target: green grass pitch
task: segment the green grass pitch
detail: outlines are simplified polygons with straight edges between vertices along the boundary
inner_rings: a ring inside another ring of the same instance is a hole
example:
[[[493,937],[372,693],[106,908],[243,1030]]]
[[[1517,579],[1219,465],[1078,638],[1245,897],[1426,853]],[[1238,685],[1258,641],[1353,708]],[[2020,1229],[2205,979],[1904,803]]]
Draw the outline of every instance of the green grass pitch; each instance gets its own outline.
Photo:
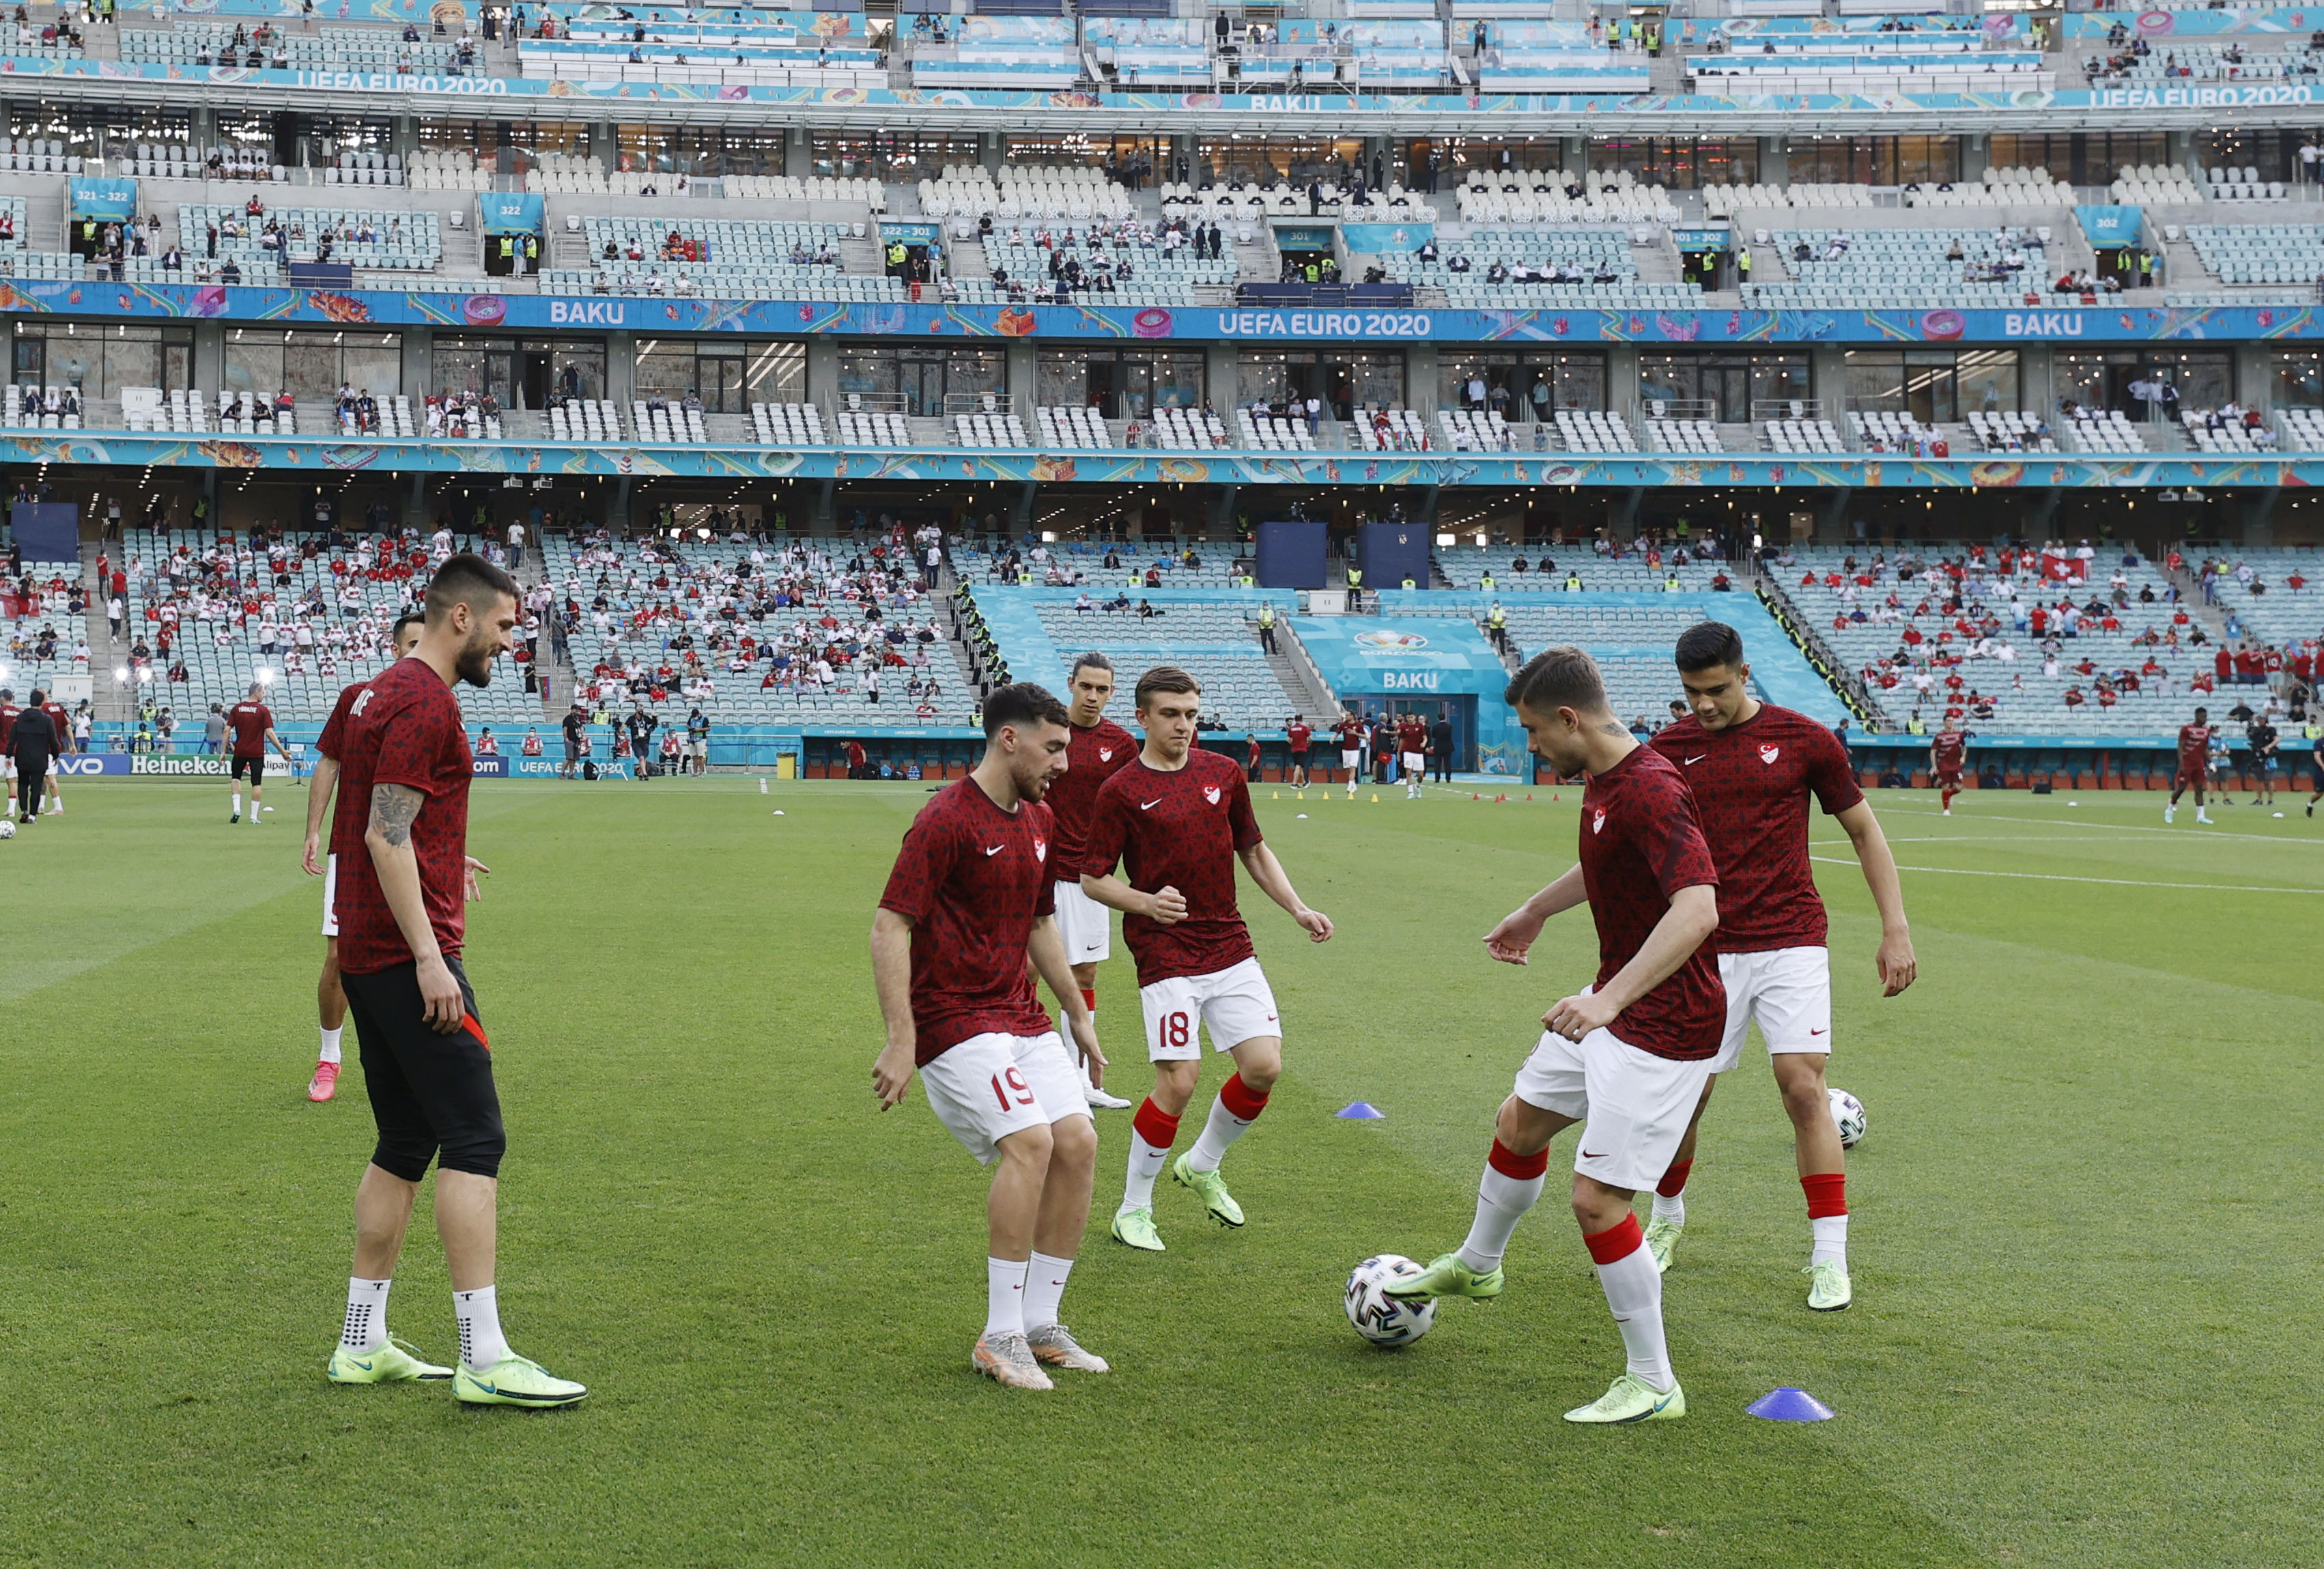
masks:
[[[922,788],[717,780],[477,787],[470,847],[494,868],[469,949],[512,1133],[503,1192],[502,1305],[513,1344],[595,1391],[565,1413],[463,1410],[444,1388],[337,1389],[321,1376],[345,1298],[352,1189],[372,1140],[358,1070],[331,1106],[307,1104],[319,889],[296,868],[302,791],[275,784],[270,826],[228,828],[216,786],[71,783],[69,811],[0,846],[0,1562],[11,1564],[1254,1564],[2282,1565],[2314,1562],[2324,1481],[2309,1362],[2324,1333],[2316,1304],[2318,939],[2324,932],[2324,825],[2237,805],[2165,831],[2158,796],[1968,795],[1950,821],[1917,792],[1876,798],[1903,864],[1923,978],[1904,999],[1877,998],[1871,904],[1835,826],[1818,821],[1839,992],[1833,1081],[1867,1103],[1871,1133],[1850,1162],[1856,1307],[1827,1317],[1802,1307],[1807,1230],[1784,1122],[1756,1043],[1709,1121],[1665,1311],[1692,1415],[1646,1429],[1572,1430],[1558,1414],[1601,1391],[1621,1351],[1558,1187],[1518,1233],[1499,1303],[1445,1303],[1427,1340],[1399,1353],[1368,1349],[1340,1314],[1345,1271],[1374,1251],[1430,1256],[1463,1234],[1494,1109],[1549,1002],[1589,977],[1595,950],[1583,915],[1554,921],[1528,972],[1488,964],[1477,938],[1572,857],[1575,800],[1257,794],[1261,822],[1304,894],[1340,925],[1322,948],[1244,890],[1286,1021],[1286,1078],[1229,1165],[1251,1224],[1227,1234],[1167,1181],[1157,1195],[1167,1255],[1137,1256],[1102,1238],[1126,1149],[1128,1112],[1102,1114],[1098,1214],[1065,1316],[1119,1371],[1038,1397],[1003,1391],[966,1371],[982,1310],[982,1177],[925,1106],[877,1114],[868,1076],[880,1038],[864,942],[878,890]],[[453,1323],[425,1200],[390,1308],[394,1332],[449,1360]],[[1119,946],[1100,988],[1118,1088],[1144,1093],[1130,968]],[[1816,1427],[1754,1421],[1743,1405],[1779,1384],[1804,1386],[1840,1412]],[[1369,1124],[1330,1114],[1359,1098],[1388,1113]]]

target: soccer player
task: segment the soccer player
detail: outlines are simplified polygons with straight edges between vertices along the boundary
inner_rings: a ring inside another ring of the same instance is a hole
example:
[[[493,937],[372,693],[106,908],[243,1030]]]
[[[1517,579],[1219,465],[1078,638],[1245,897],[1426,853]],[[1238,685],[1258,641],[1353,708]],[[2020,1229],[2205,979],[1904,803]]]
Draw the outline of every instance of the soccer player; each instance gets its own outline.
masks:
[[[1102,1066],[1090,1012],[1080,998],[1053,911],[1056,822],[1042,796],[1069,768],[1070,725],[1066,710],[1044,688],[1023,683],[1000,688],[984,703],[985,756],[969,776],[936,794],[908,831],[876,915],[870,945],[887,1040],[872,1068],[881,1110],[902,1103],[917,1066],[936,1116],[982,1165],[998,1164],[988,1198],[988,1310],[970,1365],[1007,1388],[1052,1389],[1043,1365],[1103,1373],[1109,1364],[1082,1347],[1059,1319],[1059,1303],[1086,1228],[1097,1140],[1072,1059],[1034,993],[1027,960],[1059,1001],[1079,1054]]]
[[[1388,1293],[1398,1297],[1497,1297],[1505,1286],[1501,1261],[1517,1224],[1543,1194],[1552,1138],[1582,1121],[1570,1200],[1628,1354],[1625,1370],[1598,1400],[1564,1413],[1572,1423],[1628,1423],[1683,1417],[1686,1401],[1669,1360],[1661,1312],[1661,1278],[1630,1205],[1637,1189],[1653,1186],[1677,1149],[1719,1047],[1726,1005],[1709,940],[1718,924],[1717,874],[1680,768],[1637,741],[1611,713],[1597,666],[1583,650],[1555,647],[1536,656],[1514,675],[1506,692],[1528,735],[1530,750],[1564,777],[1585,772],[1577,864],[1501,920],[1484,939],[1490,957],[1522,965],[1547,918],[1587,901],[1598,934],[1600,962],[1592,983],[1557,1001],[1544,1017],[1545,1031],[1501,1106],[1468,1239]]]
[[[1308,768],[1313,729],[1305,724],[1304,715],[1295,715],[1286,731],[1288,743],[1291,782],[1297,789],[1304,789],[1309,782]]]
[[[494,660],[510,650],[520,613],[517,584],[498,568],[464,552],[438,568],[425,595],[425,623],[413,654],[383,672],[351,703],[341,744],[339,789],[368,808],[362,854],[349,854],[337,880],[338,958],[379,1139],[356,1193],[355,1264],[343,1333],[327,1371],[339,1383],[449,1380],[460,1402],[546,1407],[568,1405],[587,1394],[583,1385],[557,1378],[508,1347],[498,1318],[495,1279],[497,1174],[506,1144],[485,1029],[461,963],[466,910],[484,867],[465,853],[472,761],[452,683],[487,686]],[[445,1249],[461,1350],[456,1369],[432,1365],[386,1333],[386,1300],[421,1177],[436,1161],[435,1222]]]
[[[22,710],[14,702],[13,689],[0,687],[0,773],[5,773],[7,798],[6,816],[16,817],[17,778],[13,743],[14,727]],[[2319,778],[2319,787],[2324,787],[2324,778]]]
[[[1084,1003],[1093,1015],[1097,1006],[1094,989],[1098,965],[1111,955],[1111,911],[1082,892],[1078,866],[1100,787],[1135,756],[1139,743],[1126,729],[1103,717],[1116,681],[1111,661],[1104,653],[1093,651],[1078,656],[1069,675],[1069,765],[1040,798],[1056,821],[1049,863],[1053,879],[1056,925]],[[1102,1088],[1102,1066],[1094,1075],[1087,1060],[1078,1067],[1087,1104],[1102,1109],[1127,1109],[1132,1103]]]
[[[1351,709],[1333,729],[1339,738],[1341,766],[1347,774],[1347,797],[1354,799],[1360,776],[1363,753],[1368,731],[1363,722]]]
[[[51,695],[37,706],[49,718],[55,735],[55,747],[49,755],[45,776],[44,813],[61,816],[64,810],[61,797],[60,759],[73,752],[73,733],[70,715],[62,703]]]
[[[326,1103],[332,1099],[342,1066],[341,1034],[348,1004],[337,968],[337,924],[334,905],[340,855],[360,854],[369,805],[346,796],[332,808],[348,713],[358,695],[368,688],[368,680],[345,687],[318,743],[318,762],[309,788],[307,830],[301,864],[308,874],[324,876],[322,934],[327,946],[318,988],[319,1038],[318,1061],[307,1091],[310,1103]],[[407,613],[395,623],[392,635],[394,660],[407,657],[417,643],[424,618],[418,613]],[[326,814],[331,814],[327,853],[319,860]]]
[[[1942,816],[1951,817],[1950,801],[1961,791],[1967,735],[1958,730],[1956,722],[1949,714],[1943,721],[1941,729],[1931,738],[1931,765],[1932,777],[1940,792]]]
[[[226,718],[231,735],[230,786],[233,804],[230,823],[239,823],[242,812],[242,780],[247,771],[251,794],[251,820],[255,826],[263,822],[263,781],[265,745],[271,743],[287,763],[290,754],[274,729],[271,709],[265,705],[263,684],[253,682],[244,701],[228,709]]]
[[[1242,771],[1226,756],[1194,747],[1202,688],[1185,670],[1160,665],[1139,678],[1134,700],[1146,741],[1136,761],[1115,773],[1101,790],[1080,865],[1083,891],[1102,904],[1125,911],[1123,933],[1136,962],[1148,1055],[1156,1068],[1156,1087],[1135,1113],[1124,1195],[1111,1227],[1113,1237],[1137,1249],[1165,1251],[1153,1219],[1152,1191],[1198,1083],[1204,1029],[1214,1051],[1232,1054],[1237,1070],[1223,1085],[1195,1144],[1171,1167],[1176,1180],[1194,1191],[1220,1223],[1238,1228],[1245,1217],[1218,1173],[1225,1151],[1259,1115],[1280,1073],[1282,1040],[1277,1005],[1237,907],[1234,864],[1239,858],[1256,883],[1319,944],[1333,936],[1332,921],[1304,904],[1259,832]],[[1119,861],[1129,880],[1112,874]]]
[[[2312,775],[2316,788],[2306,804],[2305,815],[2312,819],[2315,806],[2319,799],[2324,799],[2324,734],[2320,734],[2311,752]],[[5,709],[0,709],[0,723],[5,723]],[[0,698],[5,698],[5,693],[0,693]]]
[[[1852,1297],[1846,1251],[1845,1160],[1824,1078],[1833,1032],[1826,917],[1808,860],[1810,798],[1838,821],[1852,845],[1883,925],[1875,966],[1886,997],[1911,986],[1918,969],[1892,853],[1835,733],[1805,715],[1752,697],[1740,634],[1724,623],[1705,622],[1680,636],[1674,656],[1691,714],[1655,734],[1650,744],[1682,772],[1691,789],[1720,884],[1719,928],[1712,945],[1727,1002],[1723,1038],[1686,1134],[1667,1171],[1660,1173],[1646,1238],[1658,1269],[1667,1269],[1686,1215],[1683,1195],[1702,1117],[1718,1076],[1738,1067],[1749,1025],[1756,1019],[1794,1137],[1796,1164],[1812,1232],[1807,1306],[1821,1312],[1846,1308]]]
[[[51,761],[61,743],[54,733],[54,726],[43,706],[44,693],[37,688],[31,692],[30,706],[16,714],[7,734],[8,753],[21,787],[18,818],[20,825],[32,823],[39,816],[42,791]]]
[[[1421,798],[1426,777],[1426,756],[1429,745],[1428,727],[1416,713],[1406,713],[1397,721],[1397,733],[1401,765],[1408,799]]]
[[[2206,786],[2209,764],[2209,743],[2214,731],[2208,719],[2208,707],[2198,706],[2191,723],[2181,726],[2178,734],[2178,760],[2173,789],[2164,812],[2166,825],[2174,820],[2176,808],[2182,795],[2191,787],[2195,795],[2198,823],[2211,824],[2206,811]]]

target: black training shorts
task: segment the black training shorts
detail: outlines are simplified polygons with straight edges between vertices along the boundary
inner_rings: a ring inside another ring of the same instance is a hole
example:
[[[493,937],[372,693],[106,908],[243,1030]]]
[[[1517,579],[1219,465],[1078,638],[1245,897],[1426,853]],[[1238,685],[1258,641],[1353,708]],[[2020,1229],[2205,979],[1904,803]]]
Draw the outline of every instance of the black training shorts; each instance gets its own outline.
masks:
[[[341,976],[358,1037],[360,1058],[379,1136],[372,1163],[404,1180],[418,1182],[434,1158],[442,1168],[495,1177],[506,1146],[488,1045],[467,977],[456,957],[445,961],[462,994],[466,1016],[459,1029],[439,1035],[425,1022],[415,964],[409,961],[377,973]]]
[[[254,789],[262,783],[264,766],[264,758],[263,753],[257,756],[248,757],[236,756],[232,759],[230,779],[239,781],[247,769],[251,785]]]

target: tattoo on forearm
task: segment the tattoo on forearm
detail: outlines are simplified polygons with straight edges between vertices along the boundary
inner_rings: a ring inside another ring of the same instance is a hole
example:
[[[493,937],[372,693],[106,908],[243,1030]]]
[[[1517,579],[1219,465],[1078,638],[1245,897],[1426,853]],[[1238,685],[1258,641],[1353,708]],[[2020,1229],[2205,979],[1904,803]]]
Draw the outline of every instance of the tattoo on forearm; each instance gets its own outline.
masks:
[[[391,784],[376,784],[373,791],[371,824],[386,844],[399,847],[409,843],[411,826],[425,800],[423,793],[409,787]]]

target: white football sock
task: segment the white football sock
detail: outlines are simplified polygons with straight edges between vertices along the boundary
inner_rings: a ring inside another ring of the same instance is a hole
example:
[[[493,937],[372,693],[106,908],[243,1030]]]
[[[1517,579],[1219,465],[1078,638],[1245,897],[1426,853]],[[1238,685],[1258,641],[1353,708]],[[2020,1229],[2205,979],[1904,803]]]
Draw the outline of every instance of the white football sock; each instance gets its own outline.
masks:
[[[238,816],[242,813],[242,795],[237,791],[233,793],[232,798],[234,815]]]
[[[1480,1180],[1477,1207],[1471,1231],[1456,1254],[1471,1269],[1482,1274],[1499,1267],[1517,1225],[1542,1195],[1546,1174],[1529,1179],[1515,1179],[1489,1165]]]
[[[1059,1323],[1061,1299],[1074,1260],[1049,1256],[1036,1251],[1032,1253],[1026,1277],[1022,1302],[1023,1324],[1028,1329],[1042,1328]]]
[[[320,1029],[319,1033],[320,1038],[318,1062],[337,1064],[342,1061],[341,1039],[342,1029]]]
[[[1651,1212],[1653,1218],[1669,1221],[1682,1226],[1685,1223],[1686,1209],[1683,1194],[1666,1197],[1657,1193],[1654,1197]]]
[[[356,1353],[370,1352],[388,1343],[385,1311],[392,1280],[351,1278],[340,1346]]]
[[[1649,1250],[1641,1245],[1618,1260],[1595,1266],[1602,1288],[1625,1343],[1629,1372],[1659,1392],[1667,1392],[1677,1381],[1668,1360],[1661,1308],[1661,1276]]]
[[[1149,1144],[1133,1130],[1129,1157],[1124,1195],[1120,1209],[1126,1211],[1151,1207],[1153,1187],[1168,1158],[1168,1147],[1157,1148]]]
[[[1229,1147],[1245,1132],[1254,1121],[1239,1118],[1228,1109],[1222,1095],[1215,1099],[1207,1117],[1204,1130],[1188,1155],[1187,1170],[1194,1172],[1211,1172],[1218,1169]]]
[[[453,1292],[462,1361],[473,1372],[488,1371],[511,1354],[503,1335],[497,1315],[496,1286],[474,1290]]]
[[[1811,1222],[1812,1240],[1812,1265],[1834,1260],[1846,1267],[1846,1244],[1849,1217],[1845,1214],[1813,1218]]]
[[[1009,1260],[988,1257],[988,1315],[982,1334],[987,1338],[1002,1334],[1023,1334],[1025,1327],[1024,1298],[1029,1266],[1028,1260]]]

